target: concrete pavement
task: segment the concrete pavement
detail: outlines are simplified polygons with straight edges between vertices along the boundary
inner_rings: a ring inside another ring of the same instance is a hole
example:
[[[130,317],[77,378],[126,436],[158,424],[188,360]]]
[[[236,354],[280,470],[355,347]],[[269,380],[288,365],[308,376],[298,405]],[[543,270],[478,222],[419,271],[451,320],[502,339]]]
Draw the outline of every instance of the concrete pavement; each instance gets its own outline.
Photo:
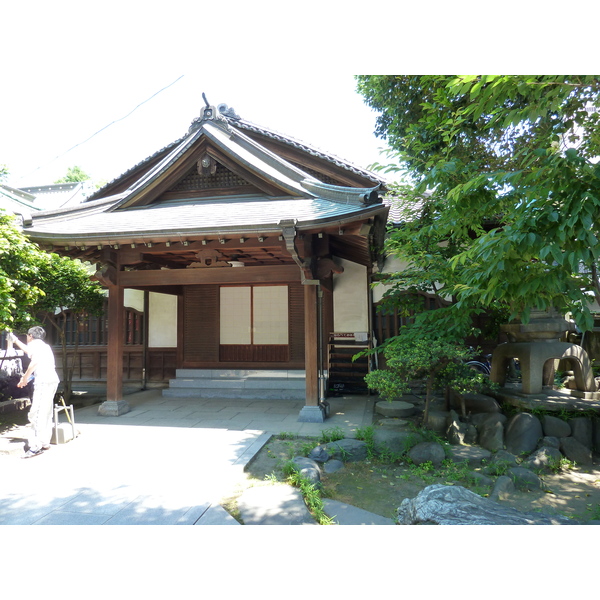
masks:
[[[54,445],[41,455],[27,460],[22,460],[24,431],[19,429],[4,434],[0,440],[0,525],[43,524],[67,525],[121,524],[238,524],[218,503],[218,499],[227,493],[242,475],[245,467],[274,434],[285,432],[305,436],[318,436],[323,430],[337,427],[352,437],[357,427],[365,427],[372,422],[374,398],[366,396],[350,396],[330,399],[330,417],[323,423],[301,423],[296,419],[304,403],[296,401],[257,401],[181,398],[164,398],[160,390],[147,390],[125,396],[132,410],[118,417],[104,417],[97,414],[98,404],[75,410],[75,424],[79,434],[76,439],[65,444]]]

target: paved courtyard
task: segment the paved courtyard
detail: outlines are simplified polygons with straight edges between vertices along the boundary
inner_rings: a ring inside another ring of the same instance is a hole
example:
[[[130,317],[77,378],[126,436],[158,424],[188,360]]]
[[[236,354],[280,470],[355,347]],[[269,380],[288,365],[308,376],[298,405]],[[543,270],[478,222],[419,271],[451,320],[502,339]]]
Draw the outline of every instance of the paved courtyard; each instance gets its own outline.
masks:
[[[182,398],[164,398],[160,390],[149,390],[125,396],[132,410],[118,417],[104,417],[97,414],[98,404],[75,410],[75,425],[79,434],[76,439],[65,444],[55,445],[41,456],[21,460],[24,430],[8,432],[1,438],[0,525],[48,524],[64,525],[125,524],[237,524],[216,502],[241,475],[245,467],[272,435],[284,432],[305,436],[317,436],[325,429],[336,427],[352,436],[356,429],[371,424],[373,411],[373,396],[355,396],[330,399],[330,417],[323,423],[299,423],[297,417],[304,403],[295,401],[254,401]]]

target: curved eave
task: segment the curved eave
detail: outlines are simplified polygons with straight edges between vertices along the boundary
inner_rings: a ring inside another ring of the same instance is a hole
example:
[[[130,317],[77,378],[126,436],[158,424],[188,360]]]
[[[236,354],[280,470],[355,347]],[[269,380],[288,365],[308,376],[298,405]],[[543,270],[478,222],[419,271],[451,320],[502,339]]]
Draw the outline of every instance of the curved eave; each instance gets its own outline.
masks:
[[[58,247],[84,245],[90,246],[138,243],[143,244],[150,242],[155,243],[170,241],[176,242],[186,240],[209,238],[216,238],[227,235],[231,236],[279,234],[282,230],[283,224],[288,225],[292,222],[297,231],[313,231],[334,227],[341,229],[351,223],[366,221],[378,215],[386,216],[389,208],[380,204],[349,213],[304,220],[292,219],[281,219],[277,221],[229,226],[207,227],[192,227],[133,229],[116,232],[110,232],[104,231],[63,233],[36,231],[35,227],[23,230],[31,240],[42,245],[49,245]]]

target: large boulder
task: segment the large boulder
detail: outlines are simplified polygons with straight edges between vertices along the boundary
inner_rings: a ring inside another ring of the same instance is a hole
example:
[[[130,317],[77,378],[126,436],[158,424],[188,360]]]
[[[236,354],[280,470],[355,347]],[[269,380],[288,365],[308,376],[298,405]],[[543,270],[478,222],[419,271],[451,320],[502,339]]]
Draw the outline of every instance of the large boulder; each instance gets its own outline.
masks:
[[[522,463],[522,466],[529,469],[541,469],[545,470],[552,469],[561,462],[562,455],[558,448],[554,447],[540,447]]]
[[[409,452],[409,456],[413,463],[417,465],[423,464],[428,462],[432,463],[435,467],[439,467],[445,459],[445,452],[443,446],[436,442],[421,442],[413,447]]]
[[[543,430],[545,436],[556,437],[556,438],[567,437],[571,434],[571,427],[566,421],[550,415],[545,415],[541,417],[541,422]]]
[[[574,462],[579,465],[587,465],[592,464],[592,451],[573,437],[560,438],[560,451],[564,454],[566,458]]]
[[[452,461],[456,463],[462,463],[466,462],[470,467],[480,467],[484,461],[488,461],[491,457],[491,452],[483,448],[476,446],[466,446],[452,446],[450,449],[450,456]]]
[[[540,420],[534,415],[527,413],[519,413],[508,419],[505,428],[505,446],[508,451],[516,455],[533,452],[536,448],[539,440],[543,437],[543,432]]]
[[[568,420],[571,430],[571,436],[587,448],[592,449],[593,445],[593,427],[592,420],[588,417],[576,417]],[[560,437],[567,437],[565,436],[557,436]]]
[[[463,404],[464,406],[466,414],[473,413],[499,413],[501,410],[498,401],[491,397],[480,393],[468,393],[460,394],[455,391],[451,391],[450,396],[450,403],[452,408],[462,411]]]
[[[480,496],[461,486],[448,486],[437,484],[425,488],[413,499],[404,499],[397,511],[398,524],[404,525],[425,524],[454,525],[530,525],[573,524],[573,521],[565,517],[545,515],[541,513],[524,513]]]
[[[331,442],[325,445],[325,450],[330,454],[331,458],[345,462],[356,462],[364,460],[367,458],[367,447],[366,442],[350,438],[346,438],[337,441]]]
[[[478,433],[478,444],[491,452],[495,452],[504,448],[504,424],[507,419],[504,415],[495,413],[485,415],[485,418],[477,420],[478,425],[476,425]]]
[[[513,479],[516,489],[522,491],[528,491],[539,490],[543,488],[542,480],[532,471],[523,467],[513,467],[508,470],[508,476]]]
[[[462,422],[455,411],[450,411],[448,418],[448,425],[446,433],[446,438],[450,444],[455,445],[471,444],[477,441],[477,431],[475,426],[470,423]]]
[[[515,486],[514,482],[512,478],[506,475],[502,475],[497,478],[492,491],[489,496],[490,500],[496,501],[501,500],[506,500],[515,490]]]
[[[373,440],[375,452],[380,455],[388,454],[392,454],[397,456],[401,456],[405,454],[415,445],[424,440],[420,434],[414,432],[397,430],[385,428],[375,428],[373,435]]]

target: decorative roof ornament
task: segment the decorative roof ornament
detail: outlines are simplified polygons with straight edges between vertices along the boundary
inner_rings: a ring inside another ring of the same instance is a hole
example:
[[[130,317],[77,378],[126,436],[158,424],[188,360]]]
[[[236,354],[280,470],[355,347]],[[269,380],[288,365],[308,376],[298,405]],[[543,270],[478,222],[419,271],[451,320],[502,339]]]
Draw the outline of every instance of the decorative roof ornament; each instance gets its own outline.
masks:
[[[232,107],[230,107],[226,104],[223,103],[218,105],[218,109],[221,114],[228,118],[235,120],[241,120],[241,118],[235,111]]]
[[[227,120],[226,117],[218,110],[208,102],[205,93],[202,93],[202,97],[205,103],[205,106],[201,108],[199,117],[193,120],[188,133],[191,133],[199,128],[204,121],[220,121],[226,124]]]

